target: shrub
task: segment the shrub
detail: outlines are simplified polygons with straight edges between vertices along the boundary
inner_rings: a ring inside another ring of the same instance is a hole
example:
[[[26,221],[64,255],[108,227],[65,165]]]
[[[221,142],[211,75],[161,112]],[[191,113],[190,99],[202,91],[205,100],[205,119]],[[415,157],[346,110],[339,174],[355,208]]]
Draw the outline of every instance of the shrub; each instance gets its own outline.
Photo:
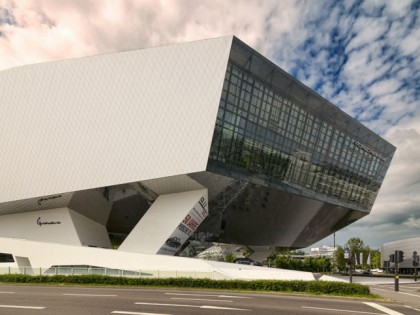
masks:
[[[35,276],[15,274],[0,275],[0,282],[5,283],[31,283],[38,284],[42,283],[59,284],[105,285],[134,286],[173,287],[188,288],[216,289],[225,290],[246,290],[259,291],[292,292],[318,294],[359,296],[366,295],[370,295],[369,287],[361,284],[326,281],[301,281],[295,280],[291,281],[281,280],[256,280],[252,281],[236,280],[217,280],[205,279],[183,278],[139,278],[117,277],[98,275],[73,275]]]

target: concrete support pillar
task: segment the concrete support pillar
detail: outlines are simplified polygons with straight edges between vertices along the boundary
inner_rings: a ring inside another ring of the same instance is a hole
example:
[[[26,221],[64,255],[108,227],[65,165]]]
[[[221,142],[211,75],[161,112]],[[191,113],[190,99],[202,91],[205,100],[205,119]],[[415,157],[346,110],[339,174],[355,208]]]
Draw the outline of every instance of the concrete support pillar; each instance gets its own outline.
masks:
[[[208,197],[207,188],[185,192],[162,195],[160,195],[118,249],[124,251],[152,254],[174,255],[187,240],[191,234],[195,231],[208,214]]]

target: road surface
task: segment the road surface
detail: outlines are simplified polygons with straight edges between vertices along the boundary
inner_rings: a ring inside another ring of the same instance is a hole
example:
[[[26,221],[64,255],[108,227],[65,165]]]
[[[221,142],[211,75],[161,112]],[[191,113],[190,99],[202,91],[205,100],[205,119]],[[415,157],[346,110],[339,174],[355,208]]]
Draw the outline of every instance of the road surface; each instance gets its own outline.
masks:
[[[198,290],[162,289],[112,288],[94,287],[19,285],[0,285],[0,315],[12,315],[97,315],[102,314],[151,315],[171,314],[176,315],[201,314],[205,315],[238,314],[288,314],[292,315],[297,314],[344,314],[379,315],[383,314],[396,315],[403,314],[407,315],[420,314],[419,309],[405,306],[398,303],[393,303],[374,300],[321,297],[312,297],[300,295],[290,295],[271,293],[249,293],[245,292]]]

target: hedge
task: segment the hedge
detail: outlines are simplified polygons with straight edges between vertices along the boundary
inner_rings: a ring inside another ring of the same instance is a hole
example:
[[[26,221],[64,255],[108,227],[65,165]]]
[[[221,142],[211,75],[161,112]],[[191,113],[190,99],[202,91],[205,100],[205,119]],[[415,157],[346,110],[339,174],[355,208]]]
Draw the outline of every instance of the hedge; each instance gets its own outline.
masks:
[[[231,290],[270,291],[277,292],[321,294],[347,296],[366,296],[371,294],[368,286],[354,283],[335,282],[331,281],[271,280],[256,280],[252,281],[236,280],[217,280],[205,279],[183,278],[140,278],[118,277],[99,275],[65,275],[43,276],[36,276],[16,274],[0,275],[0,283],[64,284],[114,285],[123,286],[142,286],[165,287],[191,288]]]

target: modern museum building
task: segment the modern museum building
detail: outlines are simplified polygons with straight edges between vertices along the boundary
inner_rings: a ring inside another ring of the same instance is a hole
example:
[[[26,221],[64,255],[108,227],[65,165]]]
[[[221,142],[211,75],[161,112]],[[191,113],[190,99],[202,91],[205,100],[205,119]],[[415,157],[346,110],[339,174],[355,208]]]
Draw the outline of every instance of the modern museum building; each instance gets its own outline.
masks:
[[[396,148],[363,125],[320,96],[234,36],[11,68],[0,72],[0,267],[92,266],[124,270],[157,269],[200,270],[201,260],[178,256],[193,256],[194,248],[206,248],[213,242],[240,244],[257,251],[268,246],[296,248],[306,247],[369,214]]]

